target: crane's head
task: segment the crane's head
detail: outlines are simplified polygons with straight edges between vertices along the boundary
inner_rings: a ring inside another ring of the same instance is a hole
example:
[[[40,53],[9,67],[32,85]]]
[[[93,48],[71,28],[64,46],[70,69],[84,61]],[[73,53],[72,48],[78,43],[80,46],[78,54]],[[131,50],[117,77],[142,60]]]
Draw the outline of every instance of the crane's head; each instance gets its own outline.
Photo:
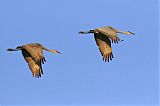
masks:
[[[62,54],[62,53],[56,50],[50,50],[50,52],[58,54]]]
[[[124,34],[131,35],[135,35],[135,33],[129,31],[125,31],[127,32],[124,32]]]

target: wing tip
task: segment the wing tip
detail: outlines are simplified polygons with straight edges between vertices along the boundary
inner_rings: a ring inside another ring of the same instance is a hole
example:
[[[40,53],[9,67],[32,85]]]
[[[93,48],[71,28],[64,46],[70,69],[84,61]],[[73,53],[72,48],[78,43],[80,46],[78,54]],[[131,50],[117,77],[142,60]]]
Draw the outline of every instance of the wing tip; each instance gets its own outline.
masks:
[[[111,53],[104,55],[103,56],[103,60],[104,62],[108,62],[113,61],[111,60],[115,57],[113,57],[113,53],[111,51]]]

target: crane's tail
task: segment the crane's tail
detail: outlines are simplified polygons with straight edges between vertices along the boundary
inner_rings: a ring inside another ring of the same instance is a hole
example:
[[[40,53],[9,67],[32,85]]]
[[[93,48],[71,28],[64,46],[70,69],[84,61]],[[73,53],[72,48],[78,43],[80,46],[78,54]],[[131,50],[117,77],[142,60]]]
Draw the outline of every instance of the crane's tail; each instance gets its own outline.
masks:
[[[7,51],[18,51],[18,49],[8,48]]]
[[[80,31],[79,34],[83,34],[94,33],[94,30],[91,30],[87,31]]]
[[[7,51],[17,51],[22,49],[22,46],[19,46],[14,49],[12,48],[8,48]]]
[[[22,48],[22,46],[18,46],[17,48],[16,46],[16,49],[21,50]]]
[[[19,46],[15,48],[8,48],[7,51],[15,51],[22,50],[22,46]]]

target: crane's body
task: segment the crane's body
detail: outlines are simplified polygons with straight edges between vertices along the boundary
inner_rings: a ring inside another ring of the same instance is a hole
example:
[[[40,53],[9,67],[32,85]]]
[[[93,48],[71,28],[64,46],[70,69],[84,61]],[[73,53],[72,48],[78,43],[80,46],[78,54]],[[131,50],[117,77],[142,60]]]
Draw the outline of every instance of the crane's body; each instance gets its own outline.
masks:
[[[119,43],[117,42],[122,41],[124,40],[120,40],[120,39],[117,35],[118,33],[130,35],[134,35],[135,34],[129,31],[123,32],[116,29],[110,26],[104,26],[106,27],[95,28],[97,29],[86,31],[81,31],[78,33],[83,34],[94,33],[94,37],[97,45],[98,45],[100,51],[103,57],[103,59],[106,63],[107,60],[109,63],[109,60],[112,60],[113,56],[111,45],[111,41],[110,41],[111,39],[113,44],[113,42],[115,43]]]
[[[31,44],[27,44],[20,46],[16,47],[16,49],[12,49],[12,48],[7,49],[7,51],[16,51],[21,50],[22,52],[22,54],[25,60],[28,64],[30,70],[31,70],[33,77],[37,77],[37,78],[41,77],[42,73],[43,75],[42,63],[45,64],[43,63],[47,61],[46,60],[43,54],[43,50],[45,50],[49,52],[56,53],[61,53],[56,50],[50,50],[43,46],[42,44],[38,43],[29,43]]]

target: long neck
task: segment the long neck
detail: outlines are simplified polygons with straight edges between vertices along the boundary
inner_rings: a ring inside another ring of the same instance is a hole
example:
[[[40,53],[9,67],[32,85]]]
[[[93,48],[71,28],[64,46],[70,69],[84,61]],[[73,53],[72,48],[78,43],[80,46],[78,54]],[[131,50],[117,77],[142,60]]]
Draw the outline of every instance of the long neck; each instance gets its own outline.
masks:
[[[119,31],[116,33],[127,34],[129,33],[126,31]]]
[[[51,52],[49,49],[43,46],[42,45],[42,49],[47,51],[50,52]]]
[[[49,52],[56,53],[60,53],[61,54],[59,51],[55,50],[50,50],[45,47],[42,47],[42,49],[48,51]]]

